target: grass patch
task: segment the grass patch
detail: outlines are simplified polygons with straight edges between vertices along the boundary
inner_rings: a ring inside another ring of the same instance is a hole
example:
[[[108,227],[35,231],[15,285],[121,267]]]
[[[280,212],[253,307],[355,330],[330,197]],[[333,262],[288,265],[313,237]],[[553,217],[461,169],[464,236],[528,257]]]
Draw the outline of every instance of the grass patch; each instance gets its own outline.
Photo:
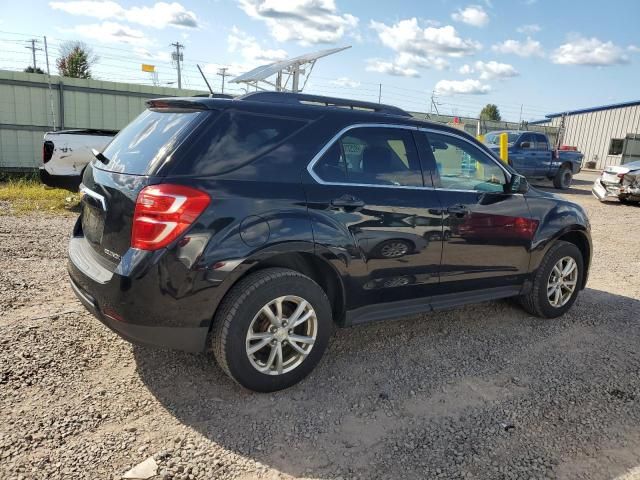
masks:
[[[80,197],[78,193],[73,193],[65,190],[50,188],[45,186],[37,180],[28,178],[21,178],[19,179],[13,179],[0,183],[0,203],[8,202],[10,211],[17,213],[26,213],[42,211],[45,212],[62,212],[77,211],[79,203]],[[7,213],[5,206],[0,204],[0,212]]]

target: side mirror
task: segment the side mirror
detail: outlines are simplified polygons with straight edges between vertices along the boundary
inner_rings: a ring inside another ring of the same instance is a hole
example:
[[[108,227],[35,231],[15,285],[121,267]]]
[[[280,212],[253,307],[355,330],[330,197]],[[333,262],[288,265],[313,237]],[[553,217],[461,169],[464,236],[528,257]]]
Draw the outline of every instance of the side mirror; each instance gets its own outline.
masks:
[[[529,188],[529,184],[527,180],[524,176],[514,173],[513,173],[509,182],[507,186],[507,193],[513,193],[511,194],[519,193],[523,194],[528,192]]]
[[[520,143],[520,148],[523,149],[530,149],[531,147],[531,143],[527,141],[524,141]]]

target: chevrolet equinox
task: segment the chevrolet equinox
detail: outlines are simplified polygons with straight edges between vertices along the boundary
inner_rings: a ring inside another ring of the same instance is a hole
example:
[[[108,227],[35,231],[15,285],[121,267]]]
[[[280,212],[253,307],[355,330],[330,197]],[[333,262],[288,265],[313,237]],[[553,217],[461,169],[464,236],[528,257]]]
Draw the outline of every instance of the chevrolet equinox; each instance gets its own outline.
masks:
[[[124,129],[92,161],[83,174],[81,212],[69,244],[69,274],[76,297],[102,322],[129,341],[191,351],[212,351],[221,368],[238,384],[261,393],[286,388],[305,378],[318,363],[326,350],[332,328],[438,310],[470,303],[513,297],[531,314],[550,319],[566,313],[586,284],[592,249],[589,222],[581,206],[529,186],[525,178],[500,161],[488,148],[461,130],[420,120],[394,106],[301,94],[259,92],[235,99],[179,98],[149,100],[147,109]]]

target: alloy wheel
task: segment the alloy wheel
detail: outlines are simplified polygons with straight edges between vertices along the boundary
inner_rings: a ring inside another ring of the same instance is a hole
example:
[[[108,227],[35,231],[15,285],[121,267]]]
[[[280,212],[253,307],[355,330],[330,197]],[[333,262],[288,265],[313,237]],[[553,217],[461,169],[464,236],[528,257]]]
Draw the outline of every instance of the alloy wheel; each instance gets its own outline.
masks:
[[[261,373],[271,375],[281,375],[292,371],[302,363],[313,348],[318,330],[318,320],[315,311],[309,302],[298,296],[289,295],[276,298],[263,306],[253,319],[249,327],[246,338],[246,353],[253,367]]]
[[[389,258],[395,258],[403,256],[407,254],[409,249],[406,243],[398,241],[394,242],[391,242],[383,246],[380,252],[382,257]]]
[[[567,256],[562,258],[556,263],[551,271],[547,284],[547,297],[551,305],[556,308],[564,306],[571,298],[577,286],[578,272],[578,265],[574,258]]]

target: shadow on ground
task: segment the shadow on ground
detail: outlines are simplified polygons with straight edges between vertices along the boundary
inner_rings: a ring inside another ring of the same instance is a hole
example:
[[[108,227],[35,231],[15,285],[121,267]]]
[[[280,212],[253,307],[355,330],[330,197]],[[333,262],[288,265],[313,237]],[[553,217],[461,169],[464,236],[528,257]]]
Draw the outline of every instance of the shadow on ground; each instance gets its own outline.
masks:
[[[640,463],[640,354],[640,327],[636,319],[640,301],[596,290],[584,290],[573,309],[561,319],[543,320],[527,315],[512,302],[494,302],[433,314],[337,331],[321,364],[304,382],[286,391],[269,394],[253,394],[232,383],[207,355],[193,355],[134,347],[138,373],[155,397],[180,421],[221,446],[290,475],[329,478],[359,476],[363,478],[427,478],[441,473],[446,478],[468,474],[473,478],[506,478],[510,473],[574,478],[589,464],[588,477],[611,478]]]

